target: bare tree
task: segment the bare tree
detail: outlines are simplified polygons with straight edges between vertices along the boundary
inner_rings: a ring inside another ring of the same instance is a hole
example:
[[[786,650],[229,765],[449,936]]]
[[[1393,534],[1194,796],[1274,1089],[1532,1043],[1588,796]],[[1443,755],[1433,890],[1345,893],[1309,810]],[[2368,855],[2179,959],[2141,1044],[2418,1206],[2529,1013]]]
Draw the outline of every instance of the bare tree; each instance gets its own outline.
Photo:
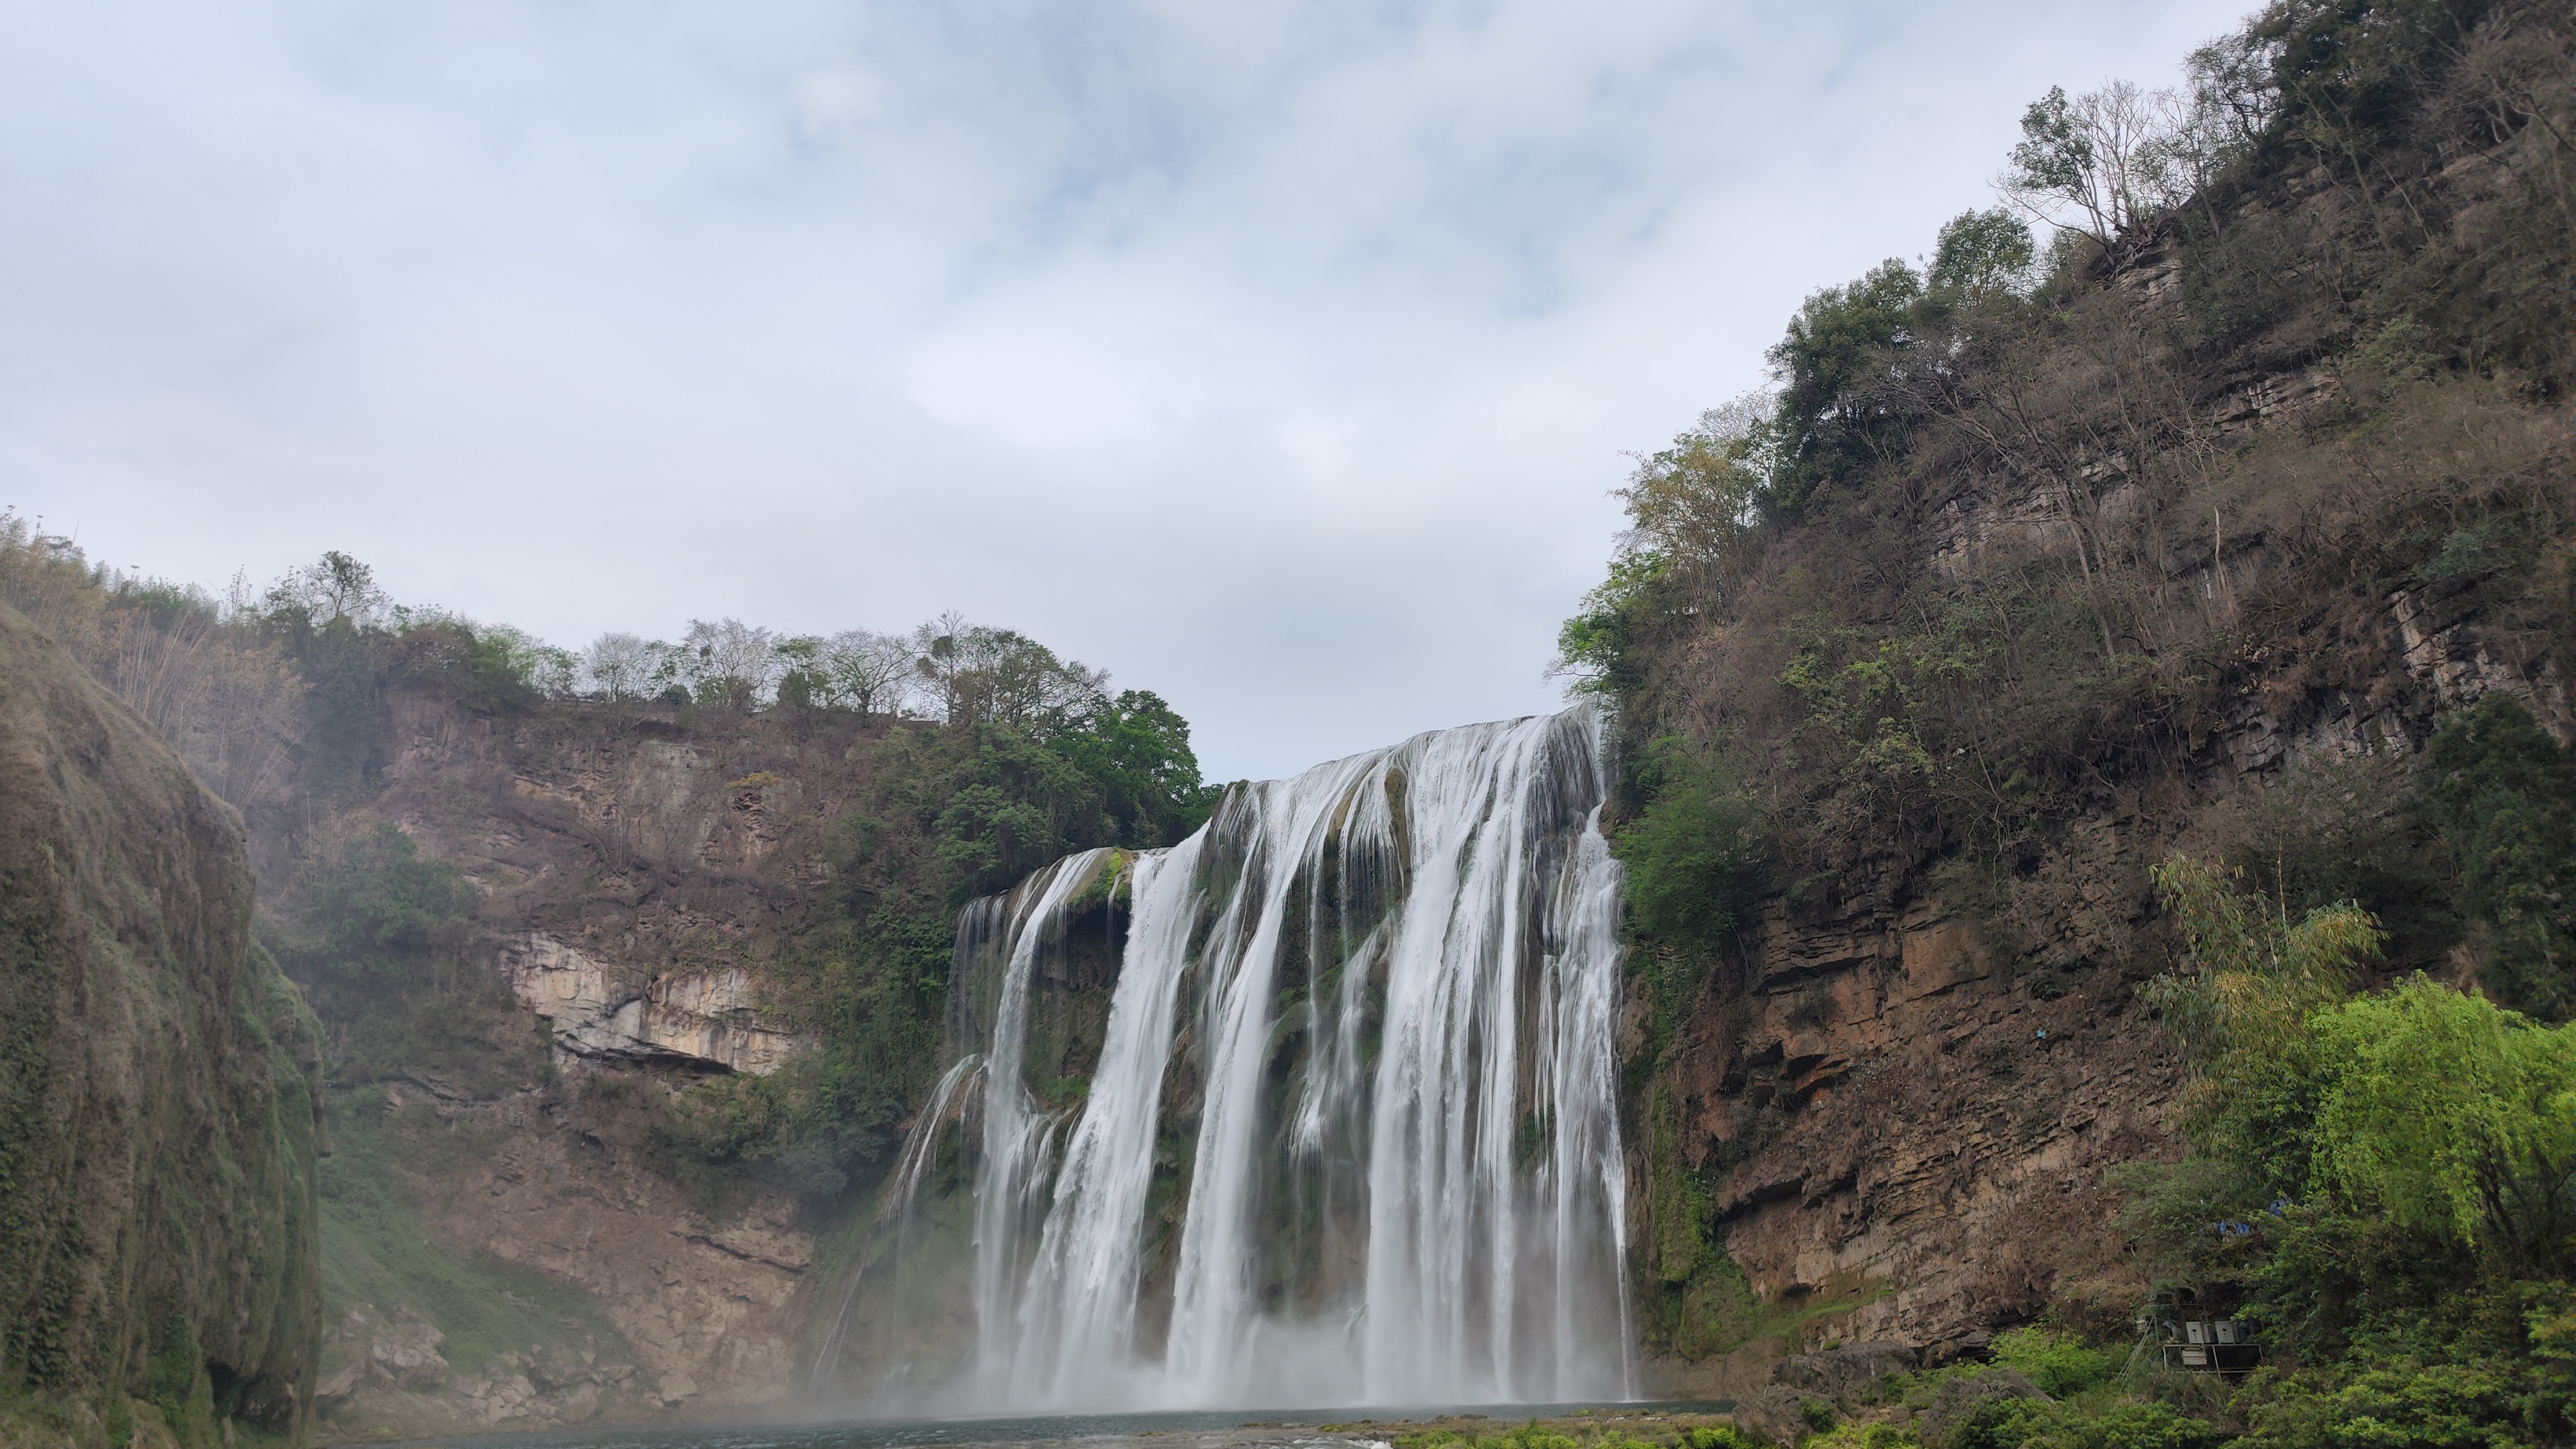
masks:
[[[775,649],[779,641],[771,630],[746,625],[738,619],[728,618],[714,622],[692,620],[677,658],[684,680],[702,700],[746,710],[765,700],[775,686],[782,665]]]
[[[917,673],[915,652],[907,639],[862,629],[839,632],[824,642],[819,661],[821,675],[834,703],[853,709],[863,716],[900,715]]]
[[[965,666],[961,659],[964,644],[974,631],[961,612],[952,609],[916,627],[909,638],[917,675],[926,692],[923,702],[941,721],[954,717],[956,700],[956,678]]]
[[[953,610],[916,628],[909,642],[915,654],[915,674],[928,696],[922,702],[937,711],[937,717],[953,724],[996,723],[1025,728],[1087,714],[1105,700],[1110,676],[1074,661],[1062,661],[1042,645],[1012,630],[973,625]]]
[[[648,694],[657,663],[652,645],[635,634],[611,631],[601,635],[585,648],[581,657],[581,678],[587,689],[611,701],[638,699]]]
[[[2061,87],[2029,106],[2020,124],[2024,135],[1994,185],[2008,205],[2037,221],[2085,233],[2107,248],[2147,218],[2188,198],[2192,178],[2177,167],[2178,145],[2193,115],[2191,107],[2169,89],[2150,92],[2127,80],[2115,80],[2106,87],[2070,100]]]

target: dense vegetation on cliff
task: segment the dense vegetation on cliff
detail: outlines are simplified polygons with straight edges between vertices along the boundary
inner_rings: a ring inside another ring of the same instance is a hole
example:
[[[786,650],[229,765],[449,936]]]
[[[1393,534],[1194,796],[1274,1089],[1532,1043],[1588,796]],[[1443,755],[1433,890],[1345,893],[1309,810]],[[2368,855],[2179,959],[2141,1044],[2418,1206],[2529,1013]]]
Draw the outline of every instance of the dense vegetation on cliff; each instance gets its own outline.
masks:
[[[13,609],[0,604],[0,1073],[0,1439],[86,1445],[177,1442],[197,1449],[234,1441],[236,1426],[292,1436],[307,1423],[319,1346],[319,1033],[304,1002],[253,938],[252,887],[239,816],[205,791],[138,719]]]
[[[1648,1054],[1666,1062],[1678,1020],[1741,991],[1742,926],[1759,913],[1891,912],[1925,898],[1977,925],[2030,996],[2143,988],[2183,1057],[2185,1162],[2130,1174],[2140,1275],[2186,1283],[2262,1328],[2269,1367],[2229,1399],[2136,1380],[2136,1392],[2186,1396],[2200,1435],[2289,1444],[2564,1442],[2570,1433],[2576,1210],[2572,1016],[2576,1016],[2576,772],[2564,684],[2576,639],[2576,462],[2566,401],[2576,361],[2576,56],[2563,8],[2522,0],[2282,0],[2192,58],[2189,94],[2158,97],[2125,86],[2033,104],[2000,184],[2008,206],[1953,220],[1921,268],[1897,259],[1810,298],[1770,356],[1777,389],[1719,409],[1640,465],[1624,494],[1633,529],[1561,645],[1580,687],[1616,697],[1632,740],[1621,838],[1656,1026]],[[2093,1417],[1995,1408],[1961,1444],[2104,1443]],[[1686,1280],[1648,1282],[1650,1334],[1689,1339],[1691,1305],[1737,1300],[1698,1279],[1731,1271],[1715,1253]],[[1715,1240],[1719,1155],[1688,1168],[1656,1139],[1671,1208]],[[1726,1151],[1756,1151],[1767,1128],[1748,1101]],[[2117,1338],[2128,1325],[2070,1312],[2068,1332]],[[2172,853],[2160,902],[2147,866]],[[2024,218],[2060,223],[2042,247]]]

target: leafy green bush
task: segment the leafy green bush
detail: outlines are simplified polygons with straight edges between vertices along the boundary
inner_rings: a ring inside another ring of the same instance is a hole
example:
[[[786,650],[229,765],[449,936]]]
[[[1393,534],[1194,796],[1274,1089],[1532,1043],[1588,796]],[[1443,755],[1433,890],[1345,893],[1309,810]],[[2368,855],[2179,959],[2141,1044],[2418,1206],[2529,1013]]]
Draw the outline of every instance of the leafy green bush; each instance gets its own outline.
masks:
[[[2069,1449],[2212,1449],[2223,1437],[2207,1420],[2186,1416],[2169,1404],[2155,1401],[2124,1400],[2110,1406],[2079,1428]]]
[[[1884,1422],[1867,1423],[1845,1420],[1828,1430],[1804,1436],[1800,1441],[1802,1449],[1916,1449],[1920,1442],[1912,1432]],[[1749,1447],[1755,1442],[1745,1436],[1737,1435],[1737,1441]]]
[[[2047,1444],[2071,1426],[2073,1417],[2068,1409],[2048,1399],[2021,1397],[1988,1399],[1971,1406],[1952,1429],[1943,1449],[2022,1449],[2026,1446]]]
[[[2287,1381],[2273,1398],[2253,1409],[2251,1430],[2237,1442],[2247,1449],[2514,1449],[2529,1443],[2518,1384],[2490,1364],[2428,1364],[2402,1361],[2367,1368],[2336,1383],[2311,1375]]]
[[[1723,759],[1676,736],[1653,740],[1636,772],[1636,784],[1649,801],[1641,816],[1621,826],[1612,850],[1627,868],[1630,922],[1637,931],[1661,943],[1703,950],[1712,949],[1736,928],[1738,910],[1750,899],[1751,874],[1759,859],[1758,814],[1751,802],[1736,791]]]
[[[2117,1366],[2108,1355],[2087,1346],[2073,1336],[2035,1326],[2006,1331],[1995,1337],[1991,1350],[1993,1359],[2020,1372],[2044,1392],[2054,1397],[2062,1397],[2098,1386],[2112,1376]]]
[[[304,917],[307,933],[295,955],[321,970],[346,976],[386,979],[427,967],[461,948],[476,897],[459,869],[447,861],[421,855],[411,837],[388,822],[344,845],[313,890]]]

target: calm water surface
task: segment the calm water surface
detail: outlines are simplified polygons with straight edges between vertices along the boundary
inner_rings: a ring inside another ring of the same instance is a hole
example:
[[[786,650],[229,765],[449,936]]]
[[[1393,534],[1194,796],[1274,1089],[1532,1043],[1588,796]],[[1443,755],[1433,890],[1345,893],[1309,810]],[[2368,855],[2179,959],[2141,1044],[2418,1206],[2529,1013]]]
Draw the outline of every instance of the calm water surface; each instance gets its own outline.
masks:
[[[1524,1405],[1297,1411],[1199,1411],[918,1420],[786,1421],[734,1424],[610,1426],[425,1441],[458,1449],[905,1449],[910,1446],[1034,1445],[1083,1441],[1087,1449],[1331,1449],[1383,1442],[1383,1435],[1354,1421],[1369,1419],[1418,1421],[1446,1414],[1485,1414],[1500,1427],[1597,1408],[1622,1414],[1714,1413],[1733,1407],[1730,1401],[1656,1403]],[[1322,1424],[1341,1426],[1334,1433],[1321,1432]]]

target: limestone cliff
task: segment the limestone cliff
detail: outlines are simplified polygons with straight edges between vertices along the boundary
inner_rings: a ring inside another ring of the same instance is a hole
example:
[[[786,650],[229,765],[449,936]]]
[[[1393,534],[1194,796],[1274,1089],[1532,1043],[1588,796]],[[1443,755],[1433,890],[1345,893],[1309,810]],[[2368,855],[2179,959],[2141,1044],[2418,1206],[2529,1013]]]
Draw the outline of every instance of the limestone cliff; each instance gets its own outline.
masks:
[[[230,1421],[292,1436],[306,1423],[318,1359],[317,1030],[301,996],[252,940],[253,885],[239,816],[204,790],[153,732],[16,611],[0,605],[0,1021],[0,1372],[65,1408],[39,1438],[102,1441],[160,1426],[189,1444],[231,1437]]]
[[[2313,635],[2231,639],[2204,732],[2163,758],[2108,760],[2085,808],[1995,863],[1892,842],[1791,899],[1762,900],[1714,969],[1687,984],[1661,1057],[1648,1029],[1656,973],[1635,976],[1624,1051],[1642,1074],[1631,1195],[1649,1362],[1668,1391],[1753,1398],[1781,1359],[1835,1341],[1865,1341],[1932,1358],[1974,1350],[1992,1331],[2047,1315],[2075,1327],[2113,1332],[2150,1286],[2127,1254],[2110,1168],[2181,1155],[2166,1116],[2180,1083],[2177,1059],[2136,988],[2174,959],[2146,870],[2174,851],[2214,857],[2246,842],[2252,816],[2321,807],[2354,832],[2388,837],[2335,850],[2428,856],[2438,845],[2408,836],[2402,797],[2440,718],[2495,692],[2512,698],[2562,741],[2576,733],[2558,656],[2515,631],[2491,595],[2451,583],[2388,589]],[[1910,543],[1933,574],[2045,551],[2046,498],[1962,481]],[[2176,593],[2229,610],[2233,599],[2319,593],[2317,561],[2251,529],[2225,552],[2175,567]],[[2272,439],[2307,453],[2332,449],[2300,435],[2332,389],[2304,373],[2254,379],[2210,404],[2213,427],[2277,428]],[[2563,467],[2564,421],[2507,417],[2533,467]],[[2468,978],[2473,953],[2451,946],[2447,957],[2390,963]],[[2158,272],[2153,254],[2113,287],[2143,291]],[[2370,909],[2402,912],[2406,902],[2375,896]]]
[[[334,1071],[328,1094],[350,1172],[324,1205],[333,1229],[320,1407],[328,1434],[449,1432],[743,1412],[790,1397],[812,1299],[816,1250],[809,1206],[765,1183],[684,1178],[654,1141],[679,1093],[711,1078],[775,1074],[815,1044],[764,1009],[765,956],[815,879],[822,827],[856,775],[850,752],[780,722],[728,716],[684,732],[660,712],[567,703],[500,720],[424,695],[397,692],[384,706],[386,770],[322,815],[322,833],[343,839],[387,824],[460,873],[476,903],[453,989],[426,1004],[360,997],[324,1011],[352,1018],[423,1009],[448,1019],[454,1038],[354,1047]],[[278,906],[290,931],[301,904],[289,890]]]
[[[2181,1066],[2137,988],[2177,959],[2148,869],[2176,853],[2240,868],[2281,913],[2353,901],[2389,926],[2383,969],[2500,986],[2451,841],[2428,815],[2428,747],[2448,718],[2491,697],[2571,742],[2568,503],[2576,423],[2564,404],[2564,350],[2500,361],[2489,324],[2543,312],[2460,260],[2505,234],[2562,269],[2572,237],[2543,194],[2477,156],[2450,165],[2444,112],[2430,106],[2380,143],[2443,197],[2401,246],[2367,230],[2368,194],[2294,146],[2262,151],[2202,208],[2137,228],[2023,296],[1986,306],[1928,291],[1909,324],[1842,359],[1872,381],[1804,419],[1825,434],[1865,412],[1880,432],[1787,492],[1777,471],[1733,499],[1698,573],[1675,572],[1584,625],[1629,652],[1608,672],[1641,735],[1690,738],[1763,827],[1764,866],[1747,871],[1723,947],[1648,942],[1632,977],[1628,1031],[1636,1284],[1649,1357],[1668,1389],[1753,1397],[1781,1357],[1853,1340],[1912,1362],[1972,1350],[1994,1330],[2038,1319],[2113,1340],[2149,1287],[2124,1238],[2109,1168],[2182,1155],[2167,1125]],[[2253,258],[2263,236],[2406,255],[2366,306]],[[1640,485],[1687,489],[1687,448],[1641,468]],[[1906,351],[1935,334],[1955,351],[1927,384]],[[1821,377],[1793,337],[1775,356],[1801,387]],[[2563,37],[2528,52],[2534,74],[2564,77]],[[2260,307],[2229,311],[2230,286],[2274,287]],[[2517,143],[2557,158],[2564,134],[2535,128]],[[1857,305],[1858,285],[1809,309]]]

